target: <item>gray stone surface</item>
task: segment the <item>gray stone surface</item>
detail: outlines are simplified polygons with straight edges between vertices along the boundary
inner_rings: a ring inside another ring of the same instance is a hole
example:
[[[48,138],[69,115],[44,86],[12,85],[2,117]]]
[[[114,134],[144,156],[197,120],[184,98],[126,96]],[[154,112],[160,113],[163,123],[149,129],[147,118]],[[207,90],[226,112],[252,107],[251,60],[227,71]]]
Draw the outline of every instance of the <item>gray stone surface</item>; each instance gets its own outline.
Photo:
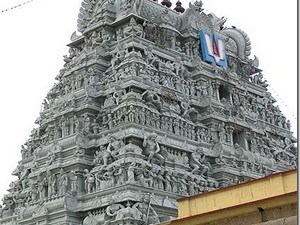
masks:
[[[182,13],[177,12],[151,0],[83,0],[78,21],[78,33],[72,33],[69,54],[63,57],[65,64],[56,77],[56,81],[43,102],[43,109],[38,119],[38,127],[33,129],[27,141],[21,147],[22,159],[13,173],[18,178],[9,185],[9,193],[2,198],[0,225],[18,224],[22,225],[63,224],[68,225],[107,224],[151,224],[177,217],[177,198],[201,193],[264,176],[272,173],[296,168],[297,150],[294,145],[296,141],[290,130],[290,123],[275,104],[275,100],[267,90],[267,84],[260,69],[258,58],[250,59],[251,42],[246,33],[240,29],[224,27],[227,18],[218,18],[213,14],[203,13],[202,2],[197,1]],[[202,60],[199,39],[199,29],[217,33],[224,38],[228,67],[224,68]]]

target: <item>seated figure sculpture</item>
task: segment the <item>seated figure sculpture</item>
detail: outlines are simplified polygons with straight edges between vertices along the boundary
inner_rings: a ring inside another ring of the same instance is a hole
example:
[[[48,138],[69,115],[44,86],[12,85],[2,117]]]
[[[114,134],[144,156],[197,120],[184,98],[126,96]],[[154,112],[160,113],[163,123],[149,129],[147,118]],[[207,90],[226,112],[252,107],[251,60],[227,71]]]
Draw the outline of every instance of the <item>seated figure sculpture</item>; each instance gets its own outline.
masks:
[[[153,88],[149,88],[151,89],[145,91],[145,92],[142,93],[142,97],[146,104],[150,107],[152,107],[158,110],[159,111],[161,111],[162,107],[162,104],[161,99],[157,93],[155,92]]]
[[[198,148],[197,150],[196,148],[196,152],[192,152],[190,155],[190,161],[189,159],[190,166],[193,170],[192,169],[191,173],[196,173],[194,172],[200,171],[200,174],[203,175],[207,175],[207,173],[210,169],[210,163],[206,160],[205,155],[202,148]]]
[[[126,208],[122,205],[123,204],[118,203],[111,203],[106,209],[106,220],[104,224],[104,225],[108,225],[111,221],[116,220],[122,219],[124,217],[122,212],[122,209]]]
[[[111,156],[114,158],[119,154],[118,150],[125,145],[124,143],[121,139],[116,137],[115,135],[111,135],[109,139],[109,143],[107,147],[107,151],[110,152],[111,152]]]
[[[150,203],[150,199],[151,200],[149,195],[144,195],[142,201],[143,202],[138,202],[133,205],[132,208],[140,212],[141,218],[144,222],[145,220],[145,224],[155,224],[160,222],[159,219],[159,218],[156,212],[152,207]]]
[[[132,17],[130,20],[130,24],[125,27],[123,31],[124,32],[124,36],[127,37],[131,35],[133,35],[141,37],[143,34],[143,27],[139,24],[137,24],[136,20]]]
[[[158,160],[160,165],[161,165],[165,162],[165,158],[161,153],[161,149],[157,141],[156,140],[157,136],[156,133],[153,133],[144,138],[143,143],[144,150],[144,154],[148,157],[148,162],[151,162],[152,159],[155,158]]]

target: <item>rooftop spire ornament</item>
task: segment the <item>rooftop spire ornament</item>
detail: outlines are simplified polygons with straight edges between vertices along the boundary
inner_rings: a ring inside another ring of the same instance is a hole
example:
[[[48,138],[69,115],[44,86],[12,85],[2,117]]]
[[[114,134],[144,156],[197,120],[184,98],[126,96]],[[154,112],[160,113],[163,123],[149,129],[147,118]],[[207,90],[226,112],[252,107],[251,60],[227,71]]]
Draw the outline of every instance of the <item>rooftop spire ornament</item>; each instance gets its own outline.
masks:
[[[197,8],[198,6],[198,11],[201,12],[204,10],[202,8],[203,4],[202,0],[199,1],[197,0],[194,2],[194,4]]]
[[[198,1],[199,0],[196,0],[194,4],[200,7],[204,6],[203,5],[203,4],[202,0]]]
[[[178,0],[176,3],[176,7],[173,9],[178,12],[182,13],[186,10],[182,7],[182,4],[180,0]]]
[[[172,2],[169,1],[171,0],[162,0],[161,4],[169,8],[172,6]]]

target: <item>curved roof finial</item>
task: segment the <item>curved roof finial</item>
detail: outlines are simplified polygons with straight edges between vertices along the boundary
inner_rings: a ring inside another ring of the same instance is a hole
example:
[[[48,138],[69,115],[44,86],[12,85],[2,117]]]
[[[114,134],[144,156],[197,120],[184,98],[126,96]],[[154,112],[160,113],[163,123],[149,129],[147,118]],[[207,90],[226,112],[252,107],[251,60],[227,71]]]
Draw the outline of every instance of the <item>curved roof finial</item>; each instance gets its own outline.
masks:
[[[198,1],[199,0],[196,0],[194,4],[195,5],[201,7],[203,6],[203,4],[202,0]]]
[[[169,0],[162,0],[161,4],[169,8],[172,6],[172,2]]]
[[[180,0],[178,0],[176,3],[176,7],[174,9],[175,11],[183,13],[185,10],[182,6],[182,4]]]

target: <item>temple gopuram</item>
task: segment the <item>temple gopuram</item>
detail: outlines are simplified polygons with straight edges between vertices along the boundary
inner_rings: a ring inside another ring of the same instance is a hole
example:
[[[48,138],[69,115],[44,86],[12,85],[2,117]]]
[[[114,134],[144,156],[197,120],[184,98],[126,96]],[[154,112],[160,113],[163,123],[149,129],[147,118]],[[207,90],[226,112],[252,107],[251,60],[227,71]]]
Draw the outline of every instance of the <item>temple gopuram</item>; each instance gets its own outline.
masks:
[[[179,0],[174,7],[169,0],[156,1],[152,0],[83,0],[78,18],[78,29],[71,35],[68,55],[63,56],[64,66],[60,69],[53,86],[45,97],[42,110],[27,140],[21,147],[21,158],[12,174],[17,178],[8,186],[8,194],[1,196],[0,225],[144,225],[160,223],[177,217],[178,198],[186,197],[245,182],[279,172],[297,168],[297,152],[290,122],[283,114],[268,89],[268,85],[259,66],[258,56],[251,57],[251,44],[249,36],[238,27],[226,27],[226,18],[204,12],[202,0],[190,3],[188,8],[183,8]]]

